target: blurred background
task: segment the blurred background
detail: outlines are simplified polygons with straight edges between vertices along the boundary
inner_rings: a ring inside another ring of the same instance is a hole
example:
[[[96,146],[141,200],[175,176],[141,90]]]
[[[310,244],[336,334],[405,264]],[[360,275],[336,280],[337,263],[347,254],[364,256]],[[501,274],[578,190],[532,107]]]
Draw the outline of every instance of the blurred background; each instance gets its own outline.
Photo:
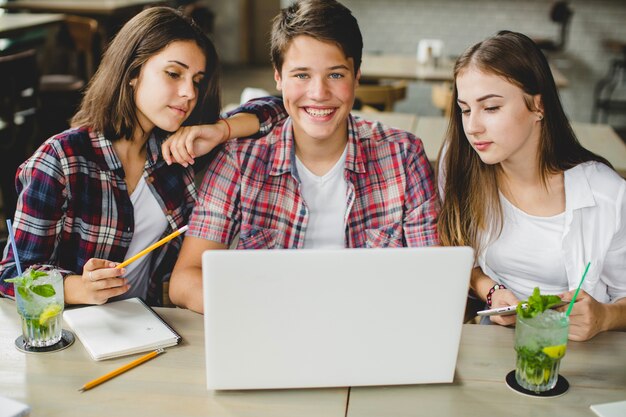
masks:
[[[539,43],[550,61],[565,109],[586,146],[597,146],[596,152],[611,156],[618,171],[626,167],[626,129],[626,0],[569,1],[528,0],[342,0],[358,20],[364,37],[363,84],[357,93],[359,110],[369,112],[367,116],[413,131],[425,139],[440,141],[448,108],[452,63],[468,46],[504,29],[523,32]],[[181,8],[195,19],[215,43],[222,62],[223,106],[232,106],[261,93],[277,94],[270,65],[268,43],[271,20],[290,0],[213,0],[161,1],[135,0],[0,0],[0,177],[1,211],[0,236],[6,232],[4,218],[12,217],[15,206],[14,176],[16,167],[48,137],[65,129],[80,100],[83,89],[98,65],[100,55],[120,27],[137,12],[152,4],[165,4]],[[425,146],[431,159],[439,142]],[[427,125],[437,129],[425,131]]]

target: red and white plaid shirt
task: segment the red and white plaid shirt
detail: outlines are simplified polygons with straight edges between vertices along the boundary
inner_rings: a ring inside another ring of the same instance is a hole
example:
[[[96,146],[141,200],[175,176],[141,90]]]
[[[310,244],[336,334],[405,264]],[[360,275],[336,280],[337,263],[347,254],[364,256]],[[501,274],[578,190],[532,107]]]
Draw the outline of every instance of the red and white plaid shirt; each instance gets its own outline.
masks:
[[[236,235],[240,233],[238,249],[303,248],[309,219],[309,212],[300,191],[300,184],[296,170],[292,121],[289,117],[276,125],[267,136],[259,139],[239,139],[228,143],[211,164],[204,179],[189,224],[189,235],[230,245]],[[436,228],[438,205],[431,167],[424,152],[422,142],[409,133],[351,116],[348,122],[348,140],[344,176],[347,183],[347,204],[345,218],[345,247],[393,247],[438,245],[438,238]]]

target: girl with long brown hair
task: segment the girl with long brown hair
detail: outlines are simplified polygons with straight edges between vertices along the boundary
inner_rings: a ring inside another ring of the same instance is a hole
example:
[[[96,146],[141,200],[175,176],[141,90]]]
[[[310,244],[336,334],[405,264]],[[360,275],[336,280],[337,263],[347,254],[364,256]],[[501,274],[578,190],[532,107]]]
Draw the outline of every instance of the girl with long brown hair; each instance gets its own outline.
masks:
[[[114,268],[118,263],[186,224],[196,198],[193,168],[167,164],[163,159],[160,146],[168,132],[176,131],[184,123],[209,123],[218,120],[220,104],[216,51],[210,40],[193,22],[174,9],[156,6],[141,12],[124,25],[109,46],[96,73],[90,82],[79,110],[72,120],[73,128],[50,138],[17,171],[18,205],[14,221],[17,251],[24,267],[40,263],[52,264],[65,271],[64,287],[66,303],[101,304],[116,298],[139,297],[154,305],[162,305],[163,283],[168,280],[178,255],[182,238],[177,238],[124,268]],[[13,288],[3,280],[16,275],[13,252],[8,249],[0,266],[0,292],[12,296]]]
[[[570,318],[570,339],[585,340],[604,330],[626,328],[626,181],[615,172],[607,161],[582,147],[576,138],[563,110],[547,60],[532,40],[522,34],[504,31],[471,47],[457,60],[454,71],[453,109],[445,143],[440,160],[440,188],[442,207],[438,225],[440,239],[444,245],[469,245],[477,251],[477,265],[472,274],[471,287],[475,295],[493,307],[512,305],[528,297],[537,285],[544,293],[560,294],[564,300],[570,300],[588,262],[591,266]],[[514,316],[496,316],[491,320],[504,326],[515,322]]]

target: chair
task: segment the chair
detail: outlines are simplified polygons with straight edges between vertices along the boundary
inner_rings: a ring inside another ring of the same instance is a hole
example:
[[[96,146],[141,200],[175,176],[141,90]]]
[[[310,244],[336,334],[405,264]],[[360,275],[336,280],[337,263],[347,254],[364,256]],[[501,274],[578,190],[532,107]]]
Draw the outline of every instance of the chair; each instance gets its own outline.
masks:
[[[41,77],[40,88],[42,99],[43,114],[47,120],[41,124],[47,128],[44,137],[57,133],[69,127],[68,121],[75,112],[80,102],[82,91],[96,70],[96,58],[99,54],[98,48],[99,42],[99,25],[95,19],[84,17],[67,15],[65,19],[65,25],[59,36],[59,42],[65,46],[65,53],[69,65],[65,68],[63,73],[46,74]]]
[[[433,104],[436,108],[440,109],[443,116],[449,117],[452,109],[452,84],[449,82],[443,82],[438,84],[433,84],[432,89],[431,96],[431,100]]]
[[[35,49],[0,57],[0,191],[2,196],[3,211],[6,219],[13,218],[16,206],[17,198],[15,190],[15,174],[18,167],[27,157],[38,134],[39,96],[39,75]]]
[[[407,88],[407,83],[404,81],[398,81],[390,84],[381,84],[377,85],[363,84],[359,85],[356,91],[356,97],[362,104],[376,109],[382,111],[392,111],[396,102],[405,98],[406,98]]]
[[[560,30],[558,40],[541,38],[535,38],[535,43],[542,49],[549,52],[559,52],[563,50],[567,40],[569,28],[569,24],[573,15],[573,10],[569,7],[568,2],[562,1],[558,1],[553,4],[550,13],[550,19],[554,22],[560,25]]]
[[[621,43],[617,45],[608,45],[614,50],[618,50],[622,53],[622,57],[613,59],[610,64],[610,67],[607,75],[598,81],[594,89],[594,104],[592,114],[592,122],[596,123],[604,121],[606,123],[610,114],[619,113],[626,114],[626,77],[626,43]]]

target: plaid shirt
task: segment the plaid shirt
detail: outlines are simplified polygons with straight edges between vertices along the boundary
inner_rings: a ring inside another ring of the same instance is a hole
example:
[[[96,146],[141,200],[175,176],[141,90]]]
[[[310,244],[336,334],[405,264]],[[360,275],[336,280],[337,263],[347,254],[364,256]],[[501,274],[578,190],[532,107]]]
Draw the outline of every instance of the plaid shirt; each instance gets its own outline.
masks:
[[[300,192],[300,184],[295,164],[294,142],[291,118],[277,124],[267,136],[255,140],[245,139],[229,142],[212,163],[203,181],[198,200],[190,220],[190,235],[230,245],[236,234],[240,232],[239,249],[284,248],[303,248],[309,217],[308,209]],[[348,186],[345,220],[345,246],[353,248],[362,247],[392,247],[437,245],[438,241],[436,226],[438,204],[434,186],[432,169],[425,155],[421,141],[409,133],[350,116],[348,123],[348,140],[344,176]],[[257,113],[264,127],[281,116],[281,109],[274,111],[261,100],[265,107],[247,107],[240,110]]]
[[[102,136],[85,128],[66,131],[47,140],[17,171],[18,204],[14,224],[17,248],[23,269],[33,264],[53,264],[71,273],[81,274],[85,263],[94,257],[120,262],[124,260],[133,235],[134,223],[133,207],[128,192],[121,163],[114,151],[111,142]],[[164,236],[184,225],[192,210],[196,194],[193,169],[177,165],[167,166],[161,157],[160,142],[153,134],[147,144],[147,161],[143,175],[149,188],[163,210],[169,224]],[[181,238],[176,238],[153,252],[150,261],[150,272],[147,302],[153,305],[162,304],[162,282],[168,280],[179,252]],[[13,286],[3,280],[17,275],[12,250],[8,247],[5,258],[0,264],[0,291],[13,297]]]

